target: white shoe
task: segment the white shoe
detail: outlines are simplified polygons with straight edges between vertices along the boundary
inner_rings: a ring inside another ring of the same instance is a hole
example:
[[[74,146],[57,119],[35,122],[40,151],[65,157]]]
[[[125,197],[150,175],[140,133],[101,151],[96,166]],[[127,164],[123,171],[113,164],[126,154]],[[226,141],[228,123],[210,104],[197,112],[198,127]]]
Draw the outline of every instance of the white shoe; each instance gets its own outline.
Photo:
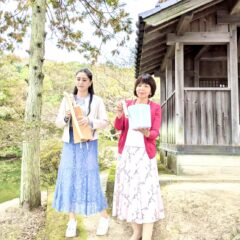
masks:
[[[69,220],[69,221],[67,225],[69,227],[67,227],[65,236],[68,237],[76,237],[77,221],[73,219]]]
[[[99,221],[98,227],[97,230],[96,235],[101,236],[106,235],[108,231],[109,226],[109,222],[110,218],[109,217],[107,218],[101,217]]]

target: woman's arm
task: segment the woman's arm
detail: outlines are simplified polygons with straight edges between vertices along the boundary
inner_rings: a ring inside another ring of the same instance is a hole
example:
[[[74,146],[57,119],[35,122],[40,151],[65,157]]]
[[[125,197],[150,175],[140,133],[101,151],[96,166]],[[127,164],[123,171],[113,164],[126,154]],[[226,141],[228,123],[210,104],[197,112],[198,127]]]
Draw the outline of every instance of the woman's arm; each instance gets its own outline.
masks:
[[[117,115],[114,122],[114,128],[118,130],[123,130],[124,128],[125,117],[123,109],[123,105],[122,101],[120,101],[117,103],[116,110],[116,115]]]
[[[114,128],[118,130],[123,130],[124,128],[124,123],[125,119],[123,115],[119,118],[117,117],[116,116],[114,123]]]
[[[97,118],[91,118],[89,119],[93,129],[101,129],[105,128],[108,125],[109,121],[108,123],[108,118],[105,106],[102,99],[100,98],[99,97],[99,102],[97,112]]]

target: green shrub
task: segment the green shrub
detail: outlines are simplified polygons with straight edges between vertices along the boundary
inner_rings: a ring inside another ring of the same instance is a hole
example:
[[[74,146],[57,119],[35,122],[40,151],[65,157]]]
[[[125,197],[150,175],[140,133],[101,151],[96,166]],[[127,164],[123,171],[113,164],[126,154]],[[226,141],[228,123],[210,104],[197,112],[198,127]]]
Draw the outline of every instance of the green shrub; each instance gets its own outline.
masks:
[[[62,147],[62,143],[58,140],[49,140],[44,143],[42,148],[40,158],[41,156],[41,180],[42,184],[44,187],[48,187],[54,185],[56,181],[58,169]]]
[[[9,147],[0,148],[0,160],[3,159],[18,158],[20,158],[22,154],[22,151],[20,147],[16,146],[7,146]]]
[[[0,118],[5,120],[9,120],[15,118],[16,118],[17,115],[14,109],[10,107],[5,106],[1,106],[0,109]]]

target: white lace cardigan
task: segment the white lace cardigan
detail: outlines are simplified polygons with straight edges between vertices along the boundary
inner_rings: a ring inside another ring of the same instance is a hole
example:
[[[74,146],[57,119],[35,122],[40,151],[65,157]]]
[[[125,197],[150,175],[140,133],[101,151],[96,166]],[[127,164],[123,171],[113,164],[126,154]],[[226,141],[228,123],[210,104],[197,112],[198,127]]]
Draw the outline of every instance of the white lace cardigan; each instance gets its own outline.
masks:
[[[105,128],[108,124],[108,118],[105,106],[101,97],[94,95],[93,96],[93,97],[91,105],[91,110],[88,116],[89,119],[92,125],[93,130],[101,129]],[[62,139],[65,143],[70,141],[69,129],[70,125],[70,121],[66,122],[64,120],[65,114],[68,109],[69,111],[69,108],[66,100],[63,97],[58,113],[55,123],[58,128],[64,128]],[[94,131],[94,135],[92,140],[94,140],[98,138],[98,136],[97,131]]]

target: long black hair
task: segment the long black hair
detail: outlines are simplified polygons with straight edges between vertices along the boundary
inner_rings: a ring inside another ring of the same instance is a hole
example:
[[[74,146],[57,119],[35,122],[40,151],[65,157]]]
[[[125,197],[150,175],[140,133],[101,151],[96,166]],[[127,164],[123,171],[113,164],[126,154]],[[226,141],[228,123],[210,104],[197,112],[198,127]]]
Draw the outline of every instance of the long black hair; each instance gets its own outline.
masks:
[[[81,72],[85,73],[92,83],[89,87],[88,89],[88,93],[90,94],[89,106],[87,116],[88,116],[91,110],[91,105],[94,93],[93,83],[92,80],[93,76],[90,70],[86,68],[82,69],[79,69],[81,70],[77,71],[75,75],[77,76],[77,74]],[[73,92],[74,95],[77,95],[78,90],[76,86],[75,85]]]

